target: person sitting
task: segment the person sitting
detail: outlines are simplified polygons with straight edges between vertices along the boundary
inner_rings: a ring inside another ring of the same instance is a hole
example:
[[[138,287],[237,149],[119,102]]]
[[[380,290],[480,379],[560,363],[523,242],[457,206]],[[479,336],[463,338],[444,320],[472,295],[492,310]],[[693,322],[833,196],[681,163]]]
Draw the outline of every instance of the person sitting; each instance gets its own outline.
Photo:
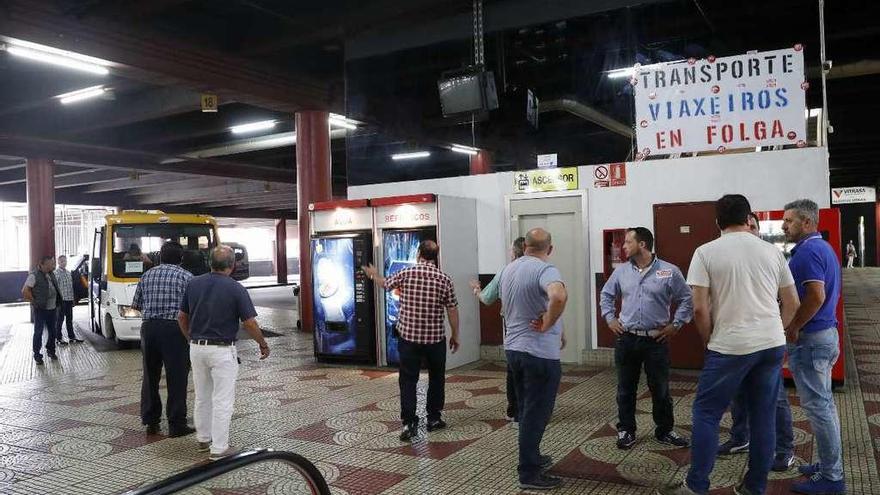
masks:
[[[186,250],[183,254],[183,258],[181,267],[193,274],[192,275],[197,276],[208,273],[207,265],[200,252],[196,250]]]
[[[140,261],[144,263],[144,271],[148,268],[152,267],[153,264],[149,257],[142,253],[141,249],[136,243],[132,243],[127,251],[123,257],[123,261],[129,261],[133,262]]]

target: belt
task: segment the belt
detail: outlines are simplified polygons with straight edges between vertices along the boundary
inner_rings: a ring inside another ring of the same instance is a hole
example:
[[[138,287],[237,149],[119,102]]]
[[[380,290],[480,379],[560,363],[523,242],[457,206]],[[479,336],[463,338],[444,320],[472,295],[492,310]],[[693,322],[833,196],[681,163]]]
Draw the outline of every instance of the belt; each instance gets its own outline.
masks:
[[[192,339],[190,343],[198,345],[221,346],[230,346],[234,344],[234,342],[227,341],[215,339]]]
[[[623,332],[628,333],[638,336],[653,337],[657,334],[657,330],[653,329],[649,330],[635,329],[625,328]]]

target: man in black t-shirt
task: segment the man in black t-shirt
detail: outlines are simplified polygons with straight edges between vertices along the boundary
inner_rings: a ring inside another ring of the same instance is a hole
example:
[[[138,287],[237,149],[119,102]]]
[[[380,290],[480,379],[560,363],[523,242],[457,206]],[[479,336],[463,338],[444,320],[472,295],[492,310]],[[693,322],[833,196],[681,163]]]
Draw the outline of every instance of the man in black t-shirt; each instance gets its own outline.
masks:
[[[229,428],[234,407],[235,387],[239,365],[235,342],[240,323],[258,343],[262,360],[269,356],[269,348],[255,319],[257,314],[246,289],[229,277],[234,268],[235,258],[233,250],[226,246],[219,246],[212,251],[211,262],[212,272],[193,278],[188,285],[182,300],[178,320],[182,331],[190,343],[190,356],[195,387],[195,423],[200,452],[210,451],[210,460],[217,460],[234,453],[235,449],[229,446]]]

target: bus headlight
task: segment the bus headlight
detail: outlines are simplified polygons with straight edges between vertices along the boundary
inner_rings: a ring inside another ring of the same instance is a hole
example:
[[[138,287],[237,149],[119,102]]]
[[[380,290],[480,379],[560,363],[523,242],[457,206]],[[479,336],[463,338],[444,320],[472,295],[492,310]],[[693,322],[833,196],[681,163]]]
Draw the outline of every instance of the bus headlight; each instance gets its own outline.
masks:
[[[142,314],[141,311],[132,308],[131,306],[119,305],[118,308],[119,313],[122,318],[142,318]]]

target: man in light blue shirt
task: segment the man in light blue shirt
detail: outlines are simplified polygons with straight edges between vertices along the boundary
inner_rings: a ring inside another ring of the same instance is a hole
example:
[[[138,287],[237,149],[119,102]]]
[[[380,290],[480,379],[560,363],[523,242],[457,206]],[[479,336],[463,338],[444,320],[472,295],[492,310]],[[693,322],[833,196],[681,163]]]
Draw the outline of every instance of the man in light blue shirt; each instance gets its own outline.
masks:
[[[645,370],[649,389],[652,396],[652,413],[655,424],[655,436],[659,442],[685,448],[690,441],[674,431],[673,405],[668,383],[670,366],[668,340],[676,334],[680,328],[693,318],[693,306],[691,292],[679,268],[656,257],[652,252],[654,241],[652,233],[644,226],[627,230],[623,249],[630,261],[615,270],[601,291],[601,312],[611,329],[617,336],[615,346],[615,362],[618,378],[617,402],[619,418],[617,448],[629,450],[635,443],[636,422],[635,417],[638,384],[642,366]],[[615,301],[621,298],[621,312],[616,316]],[[670,322],[671,307],[677,307],[674,316]]]
[[[502,310],[506,328],[504,343],[508,362],[512,372],[519,410],[519,455],[518,472],[521,489],[552,489],[562,484],[560,479],[542,474],[552,463],[551,457],[540,455],[540,443],[553,411],[561,376],[560,353],[560,340],[562,332],[561,316],[567,301],[567,293],[559,270],[547,261],[552,251],[551,235],[543,229],[537,228],[529,231],[525,237],[525,255],[505,266],[501,279]]]

